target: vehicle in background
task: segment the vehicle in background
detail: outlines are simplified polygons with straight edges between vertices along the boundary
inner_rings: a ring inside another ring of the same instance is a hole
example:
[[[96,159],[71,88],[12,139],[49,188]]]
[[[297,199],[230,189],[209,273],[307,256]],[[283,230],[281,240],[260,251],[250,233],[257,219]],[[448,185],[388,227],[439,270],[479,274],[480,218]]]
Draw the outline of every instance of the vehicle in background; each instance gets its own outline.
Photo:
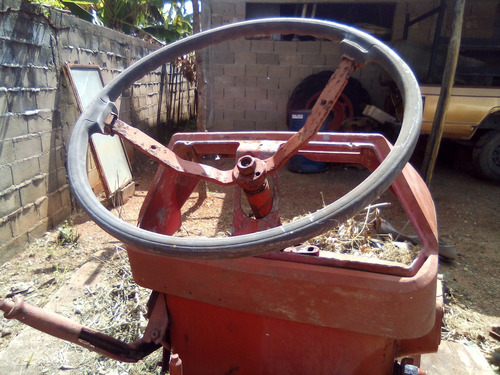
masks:
[[[500,88],[496,87],[457,86],[452,89],[443,130],[443,138],[454,140],[472,147],[472,159],[475,172],[478,176],[494,180],[500,181]],[[422,84],[421,87],[424,109],[422,127],[422,133],[430,134],[441,88],[439,85],[430,85]],[[401,107],[401,99],[398,92],[389,89],[385,110],[398,120],[402,118]]]

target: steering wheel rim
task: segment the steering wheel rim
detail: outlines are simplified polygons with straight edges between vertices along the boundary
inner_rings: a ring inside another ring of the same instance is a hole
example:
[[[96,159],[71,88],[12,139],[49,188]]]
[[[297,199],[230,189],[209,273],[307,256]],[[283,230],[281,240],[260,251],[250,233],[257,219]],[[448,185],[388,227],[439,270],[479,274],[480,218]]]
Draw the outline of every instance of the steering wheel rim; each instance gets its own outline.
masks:
[[[142,251],[179,258],[212,259],[234,258],[264,254],[302,242],[327,230],[352,216],[381,195],[392,183],[402,170],[409,159],[418,139],[422,115],[422,103],[418,84],[410,69],[397,54],[382,43],[369,35],[346,25],[326,21],[286,18],[247,21],[224,26],[199,33],[159,49],[126,69],[103,89],[79,118],[72,132],[68,149],[68,180],[79,204],[100,227],[118,239]],[[122,221],[101,205],[91,189],[86,172],[86,158],[89,136],[94,132],[103,132],[105,119],[115,108],[112,102],[125,90],[144,75],[176,57],[226,40],[265,34],[293,34],[314,36],[340,42],[340,48],[359,63],[375,62],[382,66],[394,79],[403,96],[405,116],[398,139],[386,159],[362,182],[348,193],[329,205],[299,220],[277,227],[258,232],[226,238],[190,238],[174,237],[147,231]]]

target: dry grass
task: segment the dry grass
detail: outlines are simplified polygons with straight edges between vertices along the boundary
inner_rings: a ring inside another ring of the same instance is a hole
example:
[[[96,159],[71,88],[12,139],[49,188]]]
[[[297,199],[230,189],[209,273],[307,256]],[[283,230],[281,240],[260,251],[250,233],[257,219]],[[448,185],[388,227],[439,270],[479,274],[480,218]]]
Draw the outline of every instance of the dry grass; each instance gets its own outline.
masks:
[[[391,235],[383,235],[376,232],[382,219],[380,208],[387,204],[383,203],[376,206],[368,206],[364,211],[333,229],[308,241],[308,244],[314,245],[319,247],[323,250],[339,253],[369,258],[374,258],[410,265],[419,254],[421,247],[406,241],[395,241]]]

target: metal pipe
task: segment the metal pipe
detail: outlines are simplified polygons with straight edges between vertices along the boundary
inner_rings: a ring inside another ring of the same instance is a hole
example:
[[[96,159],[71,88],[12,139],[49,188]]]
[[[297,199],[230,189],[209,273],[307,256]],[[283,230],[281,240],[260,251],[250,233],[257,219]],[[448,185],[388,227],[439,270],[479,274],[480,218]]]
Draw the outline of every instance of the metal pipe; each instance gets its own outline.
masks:
[[[8,319],[15,319],[38,330],[53,336],[78,345],[113,359],[125,362],[136,362],[154,351],[162,345],[151,342],[145,342],[142,338],[132,343],[128,344],[106,335],[92,330],[72,321],[64,316],[27,304],[20,298],[15,298],[13,301],[4,299],[0,299],[0,310],[4,312],[4,317]]]

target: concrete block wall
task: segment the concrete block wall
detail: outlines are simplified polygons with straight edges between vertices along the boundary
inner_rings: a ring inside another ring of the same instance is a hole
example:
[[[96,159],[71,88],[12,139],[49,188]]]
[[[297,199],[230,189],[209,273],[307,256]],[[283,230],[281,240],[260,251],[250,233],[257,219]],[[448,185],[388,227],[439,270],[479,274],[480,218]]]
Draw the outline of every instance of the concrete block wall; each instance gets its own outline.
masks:
[[[66,176],[65,162],[67,144],[71,130],[79,114],[69,86],[62,72],[64,63],[95,64],[101,66],[104,83],[108,82],[125,68],[160,46],[101,27],[96,26],[59,11],[51,10],[19,0],[0,0],[0,261],[7,259],[22,245],[36,238],[68,217],[72,209],[71,195]],[[117,101],[121,118],[147,132],[152,132],[156,126],[160,79],[161,74],[159,70],[146,75],[137,82]],[[166,120],[166,109],[164,104],[161,119]]]
[[[340,59],[336,43],[325,41],[299,42],[290,41],[252,40],[241,39],[221,44],[213,47],[214,53],[213,67],[214,71],[214,103],[213,107],[214,115],[214,127],[218,130],[286,130],[286,107],[288,99],[294,88],[308,75],[329,69],[334,70]]]
[[[208,107],[211,111],[208,116],[207,129],[228,131],[237,130],[286,130],[286,104],[293,90],[307,76],[326,70],[334,70],[340,61],[341,55],[338,48],[338,43],[324,40],[318,41],[281,41],[255,38],[257,39],[240,39],[219,44],[210,48],[208,70]],[[230,0],[226,1],[212,0],[204,3],[205,17],[212,27],[245,20],[245,2]],[[370,92],[379,89],[378,77],[383,71],[378,65],[370,65],[358,71],[352,76],[362,81],[364,87]],[[375,96],[376,101],[382,101],[382,98]]]

